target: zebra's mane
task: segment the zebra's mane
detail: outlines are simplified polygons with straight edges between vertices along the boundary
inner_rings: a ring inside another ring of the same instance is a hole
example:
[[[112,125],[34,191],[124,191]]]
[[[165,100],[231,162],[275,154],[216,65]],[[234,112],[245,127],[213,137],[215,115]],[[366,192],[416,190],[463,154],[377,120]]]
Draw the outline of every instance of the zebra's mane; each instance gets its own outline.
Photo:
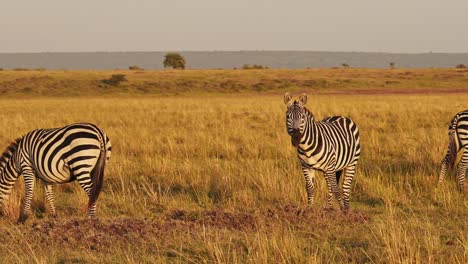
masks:
[[[308,115],[314,119],[315,119],[315,118],[311,111],[309,110],[305,107],[303,107],[307,115]]]
[[[6,149],[0,157],[0,164],[3,165],[7,163],[15,152],[17,150],[19,142],[22,138],[22,137],[15,139]]]

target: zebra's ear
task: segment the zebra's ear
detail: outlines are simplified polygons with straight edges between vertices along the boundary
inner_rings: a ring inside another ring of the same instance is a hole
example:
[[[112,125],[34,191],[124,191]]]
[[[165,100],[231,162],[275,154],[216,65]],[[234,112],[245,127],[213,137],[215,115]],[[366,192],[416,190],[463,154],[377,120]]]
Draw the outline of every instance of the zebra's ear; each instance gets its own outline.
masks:
[[[292,98],[292,95],[288,92],[287,91],[284,95],[284,102],[287,106],[288,105]]]
[[[303,93],[299,96],[299,100],[303,106],[304,105],[307,103],[307,95],[304,93]]]

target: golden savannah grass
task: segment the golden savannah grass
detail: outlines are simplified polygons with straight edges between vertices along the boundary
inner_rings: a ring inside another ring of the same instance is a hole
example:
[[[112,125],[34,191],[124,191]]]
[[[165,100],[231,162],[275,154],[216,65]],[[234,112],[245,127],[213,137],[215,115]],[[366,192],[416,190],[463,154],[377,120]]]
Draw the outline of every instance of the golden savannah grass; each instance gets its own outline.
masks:
[[[376,94],[372,95],[328,94],[327,91],[358,90],[368,87],[320,88],[318,93],[314,88],[296,87],[291,90],[309,91],[308,107],[319,119],[333,115],[351,116],[360,128],[362,152],[351,194],[351,211],[346,216],[337,210],[323,211],[327,193],[323,175],[317,174],[316,200],[312,209],[306,207],[305,184],[295,152],[285,128],[285,108],[282,97],[283,87],[266,91],[220,92],[203,93],[202,88],[176,96],[139,96],[132,92],[115,97],[94,95],[86,97],[79,86],[79,96],[48,98],[33,92],[14,98],[14,91],[7,92],[8,98],[0,99],[2,133],[0,137],[0,146],[6,147],[13,139],[35,128],[57,127],[69,123],[85,121],[95,123],[107,133],[113,144],[112,158],[106,170],[103,190],[98,201],[98,221],[85,220],[87,198],[77,183],[56,185],[55,192],[58,217],[56,221],[49,219],[41,185],[37,184],[34,195],[33,216],[23,225],[15,225],[24,191],[21,179],[15,186],[4,215],[0,221],[0,261],[6,263],[88,263],[143,262],[206,263],[304,263],[357,262],[466,263],[468,244],[466,222],[468,215],[466,196],[457,192],[454,178],[449,176],[440,188],[436,188],[439,165],[447,146],[447,125],[455,113],[466,108],[467,93],[447,94]],[[248,76],[267,79],[273,83],[280,76],[308,80],[308,71],[315,75],[362,73],[362,79],[378,79],[392,70],[340,70],[259,70],[258,75],[253,71],[224,71],[219,76],[216,71],[178,71],[144,72],[145,78],[161,78],[165,74],[203,76],[212,87],[227,75],[236,75],[239,83],[247,83]],[[422,74],[430,82],[429,74],[464,74],[464,78],[456,75],[452,87],[464,88],[458,79],[468,78],[467,74],[449,70],[407,70],[413,74]],[[70,79],[89,78],[88,72],[44,72],[40,74],[63,74],[66,84]],[[25,78],[20,74],[39,74],[29,72],[4,73],[0,73],[0,83],[8,78]],[[414,85],[415,89],[438,88],[430,85]],[[54,95],[65,95],[67,87],[54,91]],[[131,84],[138,73],[127,73]],[[98,79],[112,74],[97,71]],[[439,88],[450,89],[449,84],[438,83]],[[415,81],[409,77],[407,85]]]
[[[339,69],[327,69],[271,69],[249,70],[152,70],[76,71],[58,70],[54,71],[42,70],[15,71],[9,70],[0,71],[0,95],[11,97],[64,96],[64,97],[85,96],[148,95],[186,95],[201,94],[206,95],[256,93],[262,94],[291,92],[306,91],[317,93],[347,93],[384,91],[388,92],[411,92],[415,90],[421,92],[459,92],[467,89],[466,84],[468,80],[468,69],[361,69],[357,68]],[[125,75],[125,80],[118,85],[110,85],[106,80],[110,79],[112,75]]]

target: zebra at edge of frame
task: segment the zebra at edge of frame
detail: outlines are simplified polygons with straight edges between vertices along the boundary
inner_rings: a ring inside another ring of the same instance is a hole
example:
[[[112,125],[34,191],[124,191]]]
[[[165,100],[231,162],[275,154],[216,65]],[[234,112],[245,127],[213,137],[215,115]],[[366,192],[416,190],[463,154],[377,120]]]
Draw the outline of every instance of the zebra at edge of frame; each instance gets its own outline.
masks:
[[[52,184],[71,182],[77,180],[88,196],[89,200],[87,216],[93,219],[96,215],[96,203],[102,187],[105,167],[110,158],[112,146],[110,140],[102,130],[93,124],[85,123],[76,123],[59,128],[47,129],[36,129],[17,139],[9,145],[0,158],[0,204],[4,210],[6,199],[9,195],[13,186],[21,174],[24,178],[25,186],[25,197],[18,222],[25,222],[31,212],[31,204],[35,180],[40,178],[44,184],[45,196],[49,204],[52,216],[56,218],[56,212],[52,190]]]
[[[458,185],[458,189],[460,192],[464,192],[464,188],[466,172],[468,168],[468,110],[460,112],[453,117],[450,123],[448,128],[448,132],[449,142],[446,154],[441,163],[441,167],[439,175],[439,179],[438,184],[440,185],[443,181],[447,172],[447,171],[454,172],[455,170],[455,164],[457,157],[458,152],[463,149],[463,153],[460,161],[458,164],[458,171],[457,175]]]
[[[299,100],[292,100],[292,96],[289,92],[284,94],[284,102],[287,106],[286,117],[286,125],[287,131],[291,138],[292,145],[297,148],[297,152],[301,165],[303,174],[305,178],[308,206],[312,205],[314,200],[315,182],[315,170],[323,172],[327,183],[328,195],[326,208],[331,208],[334,196],[335,197],[341,209],[345,211],[349,210],[349,198],[356,167],[360,154],[360,144],[358,126],[349,118],[341,116],[335,116],[326,118],[316,123],[314,116],[308,109],[304,107],[307,101],[307,95],[304,93],[300,95]],[[344,171],[344,179],[342,185],[342,195],[340,192],[338,184],[341,176]]]

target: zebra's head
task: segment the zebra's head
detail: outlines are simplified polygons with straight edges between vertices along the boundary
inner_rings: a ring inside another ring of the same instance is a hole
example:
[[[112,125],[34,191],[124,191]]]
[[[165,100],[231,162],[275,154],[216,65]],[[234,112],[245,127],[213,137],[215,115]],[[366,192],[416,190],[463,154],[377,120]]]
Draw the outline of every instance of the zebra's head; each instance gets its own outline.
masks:
[[[288,134],[291,136],[291,142],[294,147],[298,147],[300,141],[305,129],[306,123],[306,114],[307,110],[304,107],[307,101],[307,95],[304,93],[299,96],[299,100],[292,100],[292,96],[290,93],[286,92],[284,96],[284,102],[287,106],[286,119],[286,126]]]

